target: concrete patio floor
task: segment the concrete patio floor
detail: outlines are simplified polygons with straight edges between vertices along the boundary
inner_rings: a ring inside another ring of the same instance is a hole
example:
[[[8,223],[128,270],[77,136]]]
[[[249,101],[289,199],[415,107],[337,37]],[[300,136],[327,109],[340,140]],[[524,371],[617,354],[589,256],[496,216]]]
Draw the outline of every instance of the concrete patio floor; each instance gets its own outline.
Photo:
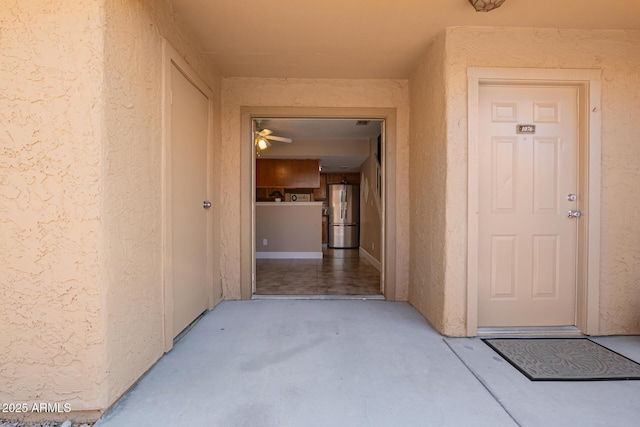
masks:
[[[413,307],[406,303],[365,300],[253,300],[222,303],[206,315],[126,394],[105,415],[95,427],[159,426],[472,426],[640,426],[640,381],[552,382],[531,382],[477,338],[445,338],[438,334]],[[600,337],[596,341],[636,361],[640,361],[640,337]]]

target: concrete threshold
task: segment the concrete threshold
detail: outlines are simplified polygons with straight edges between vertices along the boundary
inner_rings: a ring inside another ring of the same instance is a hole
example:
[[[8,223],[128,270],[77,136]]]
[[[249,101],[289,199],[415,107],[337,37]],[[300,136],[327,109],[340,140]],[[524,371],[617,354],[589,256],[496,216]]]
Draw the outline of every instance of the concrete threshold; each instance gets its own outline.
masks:
[[[382,295],[253,295],[251,300],[369,300],[384,301],[385,297]]]

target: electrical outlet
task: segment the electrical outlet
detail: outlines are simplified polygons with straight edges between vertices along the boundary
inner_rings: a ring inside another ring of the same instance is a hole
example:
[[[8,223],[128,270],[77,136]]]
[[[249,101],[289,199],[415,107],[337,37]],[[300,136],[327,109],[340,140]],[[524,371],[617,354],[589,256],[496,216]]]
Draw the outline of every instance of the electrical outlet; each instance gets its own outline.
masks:
[[[265,238],[264,237],[262,244],[264,245],[262,246],[267,246],[268,244],[268,240]]]

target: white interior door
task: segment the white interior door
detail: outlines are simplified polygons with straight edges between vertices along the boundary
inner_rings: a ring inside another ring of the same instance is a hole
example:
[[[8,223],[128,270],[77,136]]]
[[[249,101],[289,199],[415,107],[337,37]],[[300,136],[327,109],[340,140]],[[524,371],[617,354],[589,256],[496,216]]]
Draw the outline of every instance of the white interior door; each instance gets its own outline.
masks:
[[[578,197],[578,152],[577,87],[527,87],[486,85],[480,87],[478,155],[479,159],[478,272],[478,327],[559,326],[575,325],[576,309],[576,278],[577,218],[568,218],[567,211],[576,209],[577,203],[571,195]],[[520,133],[517,125],[532,125],[528,133]]]
[[[207,210],[202,206],[207,197],[207,152],[209,117],[209,99],[188,80],[173,63],[171,69],[171,225],[173,316],[173,337],[177,335],[208,307],[207,276]]]

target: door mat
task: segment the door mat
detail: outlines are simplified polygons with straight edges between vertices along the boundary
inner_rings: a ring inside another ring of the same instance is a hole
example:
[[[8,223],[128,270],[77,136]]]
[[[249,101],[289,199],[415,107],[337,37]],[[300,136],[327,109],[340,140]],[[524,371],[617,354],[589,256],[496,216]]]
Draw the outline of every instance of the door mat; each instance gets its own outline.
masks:
[[[532,381],[583,381],[606,380],[640,380],[640,364],[586,338],[487,338],[482,340],[528,378]]]

